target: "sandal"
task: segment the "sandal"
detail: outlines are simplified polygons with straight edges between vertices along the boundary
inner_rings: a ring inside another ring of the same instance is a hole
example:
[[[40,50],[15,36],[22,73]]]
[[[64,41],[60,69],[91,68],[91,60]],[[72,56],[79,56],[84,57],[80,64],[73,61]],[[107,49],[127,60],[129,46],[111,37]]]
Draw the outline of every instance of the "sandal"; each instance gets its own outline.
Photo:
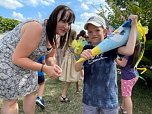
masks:
[[[80,93],[82,91],[78,90],[77,89],[76,93]]]
[[[119,109],[122,114],[127,114],[127,111],[123,108],[120,106]]]
[[[61,102],[65,102],[66,103],[71,101],[67,98],[69,97],[65,97],[61,96],[59,97],[60,101]]]
[[[82,88],[80,88],[76,90],[76,93],[78,93],[82,92]]]

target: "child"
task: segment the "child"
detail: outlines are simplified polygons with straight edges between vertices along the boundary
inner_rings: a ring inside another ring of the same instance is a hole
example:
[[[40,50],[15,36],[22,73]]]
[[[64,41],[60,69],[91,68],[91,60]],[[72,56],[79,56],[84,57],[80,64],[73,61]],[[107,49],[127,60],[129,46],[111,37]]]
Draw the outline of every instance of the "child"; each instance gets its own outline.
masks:
[[[84,45],[88,44],[88,41],[87,37],[86,32],[85,30],[81,30],[79,34],[77,36],[76,40],[80,40],[83,44]],[[83,80],[83,76],[84,72],[83,74],[83,68],[80,72],[81,76],[80,77],[81,80]]]
[[[121,66],[121,89],[122,99],[122,103],[120,107],[120,109],[121,109],[123,113],[130,114],[132,114],[132,108],[133,106],[131,97],[132,91],[133,86],[134,86],[138,79],[137,75],[137,71],[134,67],[134,66],[138,59],[141,51],[141,46],[140,42],[137,42],[136,46],[135,47],[134,54],[129,56],[125,56],[120,59],[116,59],[117,64]]]
[[[36,104],[42,108],[40,109],[44,109],[45,108],[45,104],[43,103],[45,103],[43,98],[42,97],[44,92],[45,86],[45,79],[43,71],[39,71],[37,72],[38,74],[38,82],[39,86],[36,100]],[[40,56],[37,61],[37,62],[41,64],[45,64],[45,55]]]
[[[88,38],[86,34],[86,31],[85,30],[81,30],[77,36],[76,40],[82,40],[84,44],[87,44],[88,43],[88,39],[86,38]]]
[[[76,84],[76,92],[79,92],[79,84],[78,82],[80,78],[80,72],[76,72],[74,66],[74,65],[76,61],[75,55],[74,53],[74,49],[70,47],[69,43],[70,45],[72,42],[76,37],[76,31],[72,30],[71,31],[70,35],[69,39],[70,38],[67,42],[66,46],[63,48],[66,49],[65,53],[63,57],[63,61],[62,62],[61,67],[63,70],[62,75],[61,73],[61,77],[59,77],[59,80],[64,81],[65,81],[64,88],[62,93],[60,97],[59,97],[61,102],[70,102],[69,98],[67,96],[67,92],[69,87],[71,83],[71,82],[75,82]]]
[[[118,53],[122,54],[123,55],[130,55],[133,53],[135,45],[136,39],[136,29],[137,17],[136,15],[132,15],[128,18],[132,19],[131,29],[128,41],[125,46],[117,48],[119,49],[114,49],[110,51],[104,53],[93,57],[91,53],[91,49],[105,39],[106,35],[106,28],[107,28],[105,20],[102,17],[98,16],[94,16],[90,17],[84,27],[87,30],[88,34],[89,40],[92,44],[84,46],[84,50],[81,54],[80,57],[88,59],[84,62],[76,62],[75,67],[76,71],[80,71],[83,67],[84,69],[84,78],[83,99],[83,113],[86,114],[101,114],[99,113],[108,114],[118,114],[118,95],[116,79],[117,74],[116,73],[116,65],[114,60],[116,59]]]

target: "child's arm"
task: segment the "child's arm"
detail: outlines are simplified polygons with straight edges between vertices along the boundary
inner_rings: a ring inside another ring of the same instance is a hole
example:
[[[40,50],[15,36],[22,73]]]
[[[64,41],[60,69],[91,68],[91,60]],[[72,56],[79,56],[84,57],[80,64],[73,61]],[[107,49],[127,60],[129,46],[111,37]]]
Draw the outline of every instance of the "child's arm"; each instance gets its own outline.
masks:
[[[45,56],[43,60],[42,59],[42,64],[46,64],[45,60]]]
[[[87,49],[85,50],[81,53],[80,58],[86,58],[87,60],[92,58],[93,57],[91,51],[91,49]],[[84,61],[80,62],[77,62],[75,65],[75,70],[78,71],[82,70]]]
[[[82,70],[83,68],[83,63],[85,62],[79,62],[75,63],[75,69],[77,72]]]
[[[126,58],[122,57],[123,58],[116,58],[115,60],[118,65],[122,67],[125,67],[127,63],[128,60]]]
[[[129,18],[130,19],[132,20],[131,24],[131,28],[129,37],[128,41],[126,45],[119,48],[118,49],[118,53],[124,55],[128,55],[128,56],[133,54],[135,46],[137,34],[137,26],[136,28],[137,24],[137,20],[138,16],[136,15],[130,15]]]

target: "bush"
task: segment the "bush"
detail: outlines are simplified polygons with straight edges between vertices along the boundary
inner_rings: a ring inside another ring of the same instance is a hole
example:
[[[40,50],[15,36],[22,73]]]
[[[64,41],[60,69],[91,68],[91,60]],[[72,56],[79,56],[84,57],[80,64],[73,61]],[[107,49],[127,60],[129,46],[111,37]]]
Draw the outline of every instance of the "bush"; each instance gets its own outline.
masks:
[[[0,33],[4,33],[4,32],[12,30],[14,27],[20,23],[20,21],[14,19],[4,18],[1,16],[0,17]]]

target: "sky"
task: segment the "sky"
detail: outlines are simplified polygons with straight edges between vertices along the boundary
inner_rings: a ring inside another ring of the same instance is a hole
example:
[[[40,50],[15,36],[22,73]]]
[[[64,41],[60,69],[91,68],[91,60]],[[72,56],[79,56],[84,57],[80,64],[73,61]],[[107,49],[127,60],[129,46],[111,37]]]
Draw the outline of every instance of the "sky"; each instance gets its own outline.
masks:
[[[0,0],[0,16],[7,18],[18,19],[16,20],[24,21],[28,19],[33,19],[42,20],[47,19],[55,7],[62,4],[69,6],[74,12],[76,16],[76,18],[75,22],[72,26],[72,28],[76,30],[78,32],[82,30],[85,23],[90,16],[95,14],[99,12],[99,10],[100,6],[105,7],[105,0]]]

